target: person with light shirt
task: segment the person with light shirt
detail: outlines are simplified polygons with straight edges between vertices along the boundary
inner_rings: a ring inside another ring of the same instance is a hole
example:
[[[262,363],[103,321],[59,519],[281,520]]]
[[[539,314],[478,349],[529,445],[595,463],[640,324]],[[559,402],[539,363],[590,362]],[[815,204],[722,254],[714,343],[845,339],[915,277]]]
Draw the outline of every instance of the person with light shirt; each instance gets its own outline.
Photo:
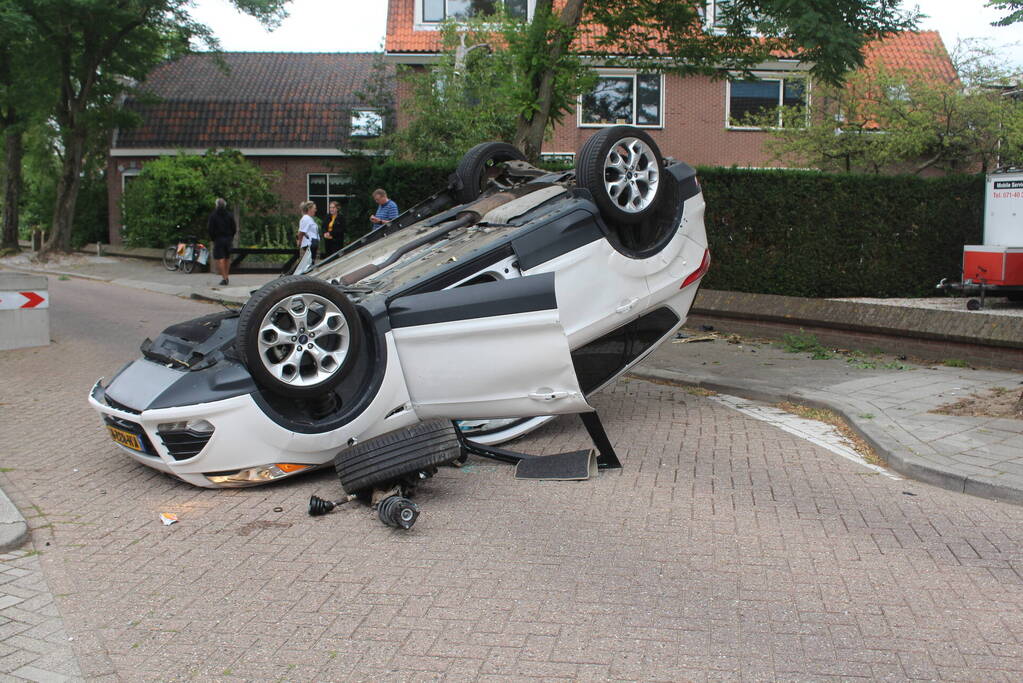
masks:
[[[312,261],[315,262],[319,240],[319,227],[314,218],[317,208],[315,203],[311,201],[306,201],[299,205],[302,216],[300,220],[297,241],[300,252],[304,249],[309,249]]]
[[[374,200],[378,205],[376,213],[370,217],[370,221],[374,224],[372,229],[377,230],[383,227],[399,215],[398,207],[394,201],[389,199],[385,190],[381,189],[376,189],[372,194]]]

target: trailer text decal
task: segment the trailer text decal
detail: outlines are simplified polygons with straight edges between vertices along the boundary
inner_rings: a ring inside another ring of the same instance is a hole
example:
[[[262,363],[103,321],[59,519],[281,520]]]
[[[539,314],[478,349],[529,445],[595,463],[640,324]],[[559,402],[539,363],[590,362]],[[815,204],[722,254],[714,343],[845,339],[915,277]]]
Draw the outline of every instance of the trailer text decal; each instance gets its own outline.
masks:
[[[1023,189],[1023,180],[1018,180],[1014,181],[998,181],[994,182],[994,189]]]

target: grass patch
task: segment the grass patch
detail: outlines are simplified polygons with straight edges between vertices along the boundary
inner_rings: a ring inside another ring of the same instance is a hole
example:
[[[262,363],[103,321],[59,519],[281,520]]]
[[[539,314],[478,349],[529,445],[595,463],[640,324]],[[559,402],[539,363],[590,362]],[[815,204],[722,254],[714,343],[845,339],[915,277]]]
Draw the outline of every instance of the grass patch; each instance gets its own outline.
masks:
[[[960,359],[946,359],[942,361],[942,365],[947,367],[964,368],[968,367],[967,361]]]
[[[790,333],[783,336],[781,348],[786,352],[795,353],[810,353],[812,359],[819,360],[826,360],[834,357],[833,352],[821,344],[815,335],[802,332],[798,333]]]
[[[865,461],[873,465],[884,467],[886,463],[857,433],[853,431],[839,415],[831,410],[818,408],[787,402],[783,402],[776,405],[780,409],[804,418],[826,423],[836,428],[841,435],[849,441],[856,452],[863,457]]]
[[[69,276],[65,275],[60,275],[58,278],[58,280],[63,281],[67,281],[71,279]]]

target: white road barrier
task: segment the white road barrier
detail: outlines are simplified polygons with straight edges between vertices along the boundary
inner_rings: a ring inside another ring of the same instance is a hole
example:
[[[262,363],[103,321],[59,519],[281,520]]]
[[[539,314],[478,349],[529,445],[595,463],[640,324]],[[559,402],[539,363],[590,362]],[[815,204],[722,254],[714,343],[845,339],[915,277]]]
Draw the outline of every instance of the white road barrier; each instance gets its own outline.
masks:
[[[47,345],[50,341],[49,330],[49,304],[48,281],[45,276],[31,275],[18,273],[0,272],[0,350],[5,350]]]

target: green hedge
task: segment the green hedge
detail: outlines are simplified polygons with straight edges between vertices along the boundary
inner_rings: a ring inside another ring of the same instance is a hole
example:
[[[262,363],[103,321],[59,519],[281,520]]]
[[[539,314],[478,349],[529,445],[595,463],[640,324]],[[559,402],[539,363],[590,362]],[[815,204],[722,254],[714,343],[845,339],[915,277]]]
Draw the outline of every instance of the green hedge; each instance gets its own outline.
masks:
[[[836,175],[799,171],[700,168],[699,175],[707,205],[706,222],[713,263],[704,283],[708,288],[809,297],[885,297],[934,295],[934,286],[944,277],[959,280],[963,245],[981,242],[984,178],[978,175],[925,179],[913,176]],[[369,194],[377,187],[384,187],[403,210],[444,186],[454,167],[390,161],[369,166],[350,187],[354,196],[348,207],[350,236],[369,231],[368,215],[376,208]]]
[[[911,176],[837,175],[809,172],[703,168],[698,172],[707,205],[707,227],[713,263],[703,285],[716,289],[810,297],[889,297],[933,295],[941,277],[959,279],[963,245],[980,243],[982,232],[984,177],[977,175],[927,179]]]
[[[353,174],[353,180],[345,189],[352,197],[345,207],[346,237],[350,240],[371,230],[369,218],[378,208],[371,195],[375,189],[382,188],[388,193],[388,197],[396,202],[402,212],[434,193],[446,187],[450,175],[454,172],[455,164],[444,165],[390,161],[368,164],[365,168]]]

